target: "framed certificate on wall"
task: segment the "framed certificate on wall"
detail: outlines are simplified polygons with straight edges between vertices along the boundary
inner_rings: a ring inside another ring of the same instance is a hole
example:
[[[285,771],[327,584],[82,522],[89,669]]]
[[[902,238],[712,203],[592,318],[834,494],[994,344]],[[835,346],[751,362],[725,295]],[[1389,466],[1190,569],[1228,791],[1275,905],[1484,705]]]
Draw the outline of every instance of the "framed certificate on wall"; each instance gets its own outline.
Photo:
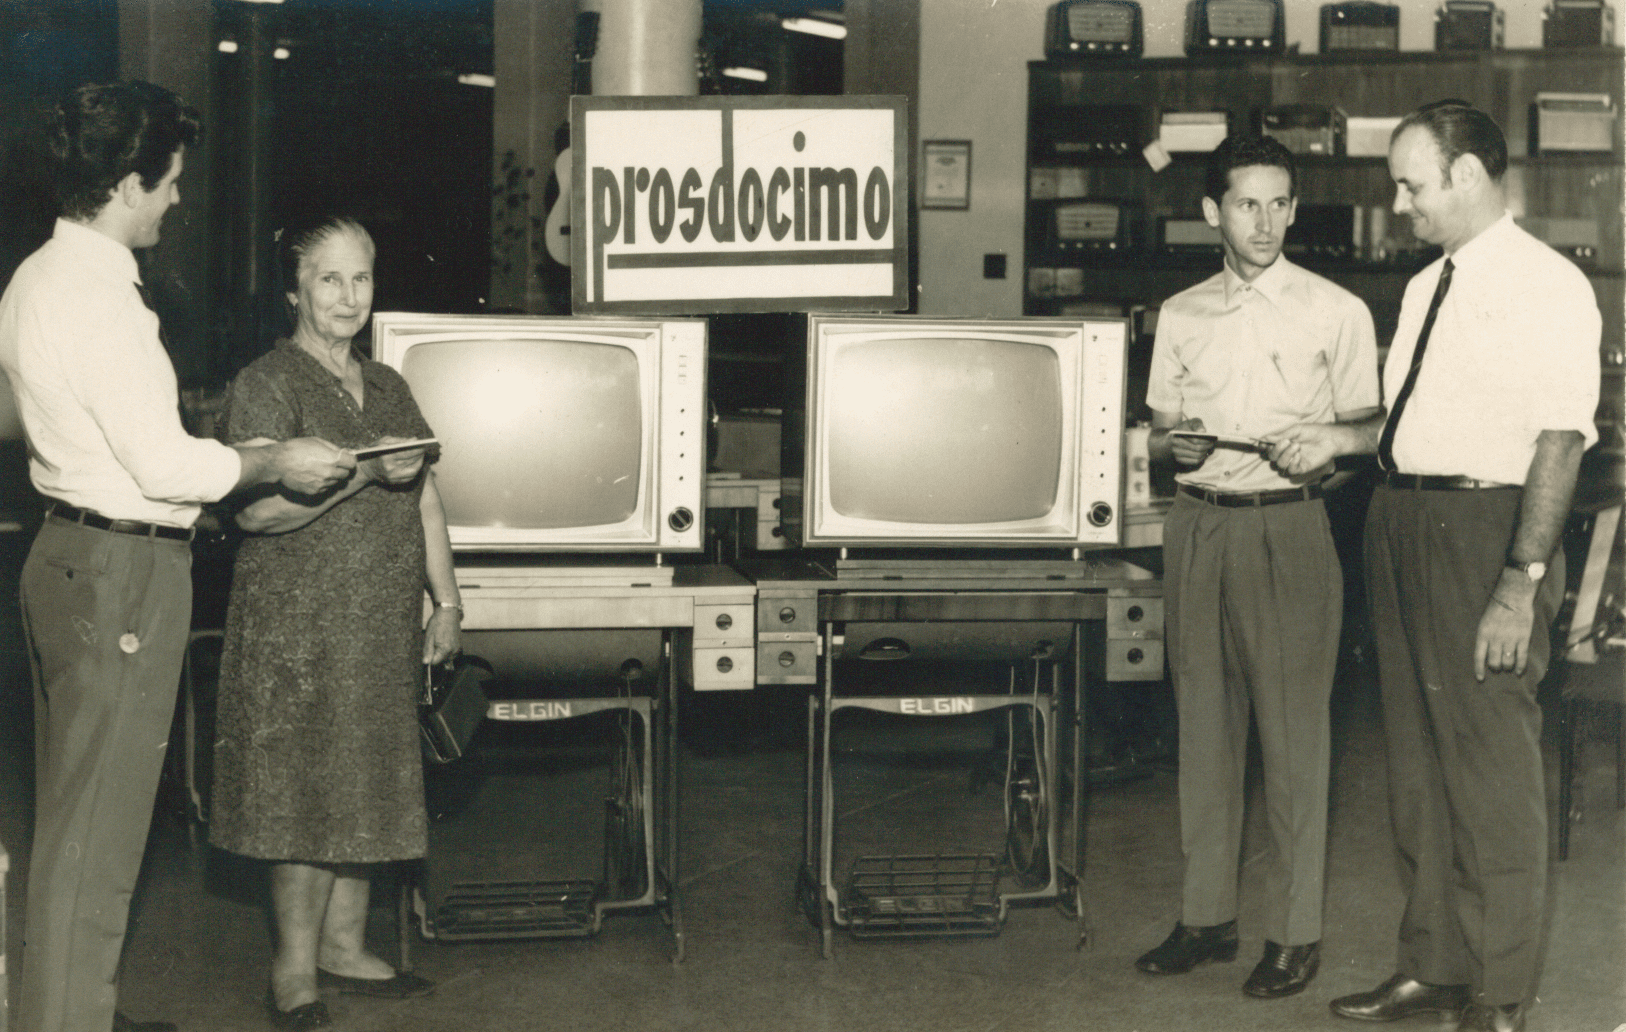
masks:
[[[933,209],[968,209],[971,177],[971,141],[941,140],[928,140],[923,143],[923,183],[921,193],[921,207]]]

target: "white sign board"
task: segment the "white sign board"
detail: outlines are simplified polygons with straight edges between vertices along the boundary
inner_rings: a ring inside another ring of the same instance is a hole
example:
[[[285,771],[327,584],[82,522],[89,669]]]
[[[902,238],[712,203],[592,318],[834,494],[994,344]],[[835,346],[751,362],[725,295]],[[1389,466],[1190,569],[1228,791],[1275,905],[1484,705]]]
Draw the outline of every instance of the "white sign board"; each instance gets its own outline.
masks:
[[[573,311],[579,314],[691,314],[784,311],[897,311],[907,308],[907,162],[905,100],[900,97],[714,97],[574,97],[571,102]]]

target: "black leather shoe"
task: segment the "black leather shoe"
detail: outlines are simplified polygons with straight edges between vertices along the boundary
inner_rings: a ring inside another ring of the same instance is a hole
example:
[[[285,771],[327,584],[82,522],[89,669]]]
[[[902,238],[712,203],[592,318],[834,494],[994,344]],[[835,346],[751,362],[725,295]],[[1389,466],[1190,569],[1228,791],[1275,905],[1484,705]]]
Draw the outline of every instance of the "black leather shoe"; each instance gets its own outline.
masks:
[[[425,996],[433,993],[436,985],[433,981],[408,972],[397,972],[389,979],[365,979],[341,975],[317,968],[317,980],[319,987],[337,989],[342,993],[398,999]]]
[[[267,1010],[273,1027],[286,1032],[306,1032],[332,1024],[332,1019],[323,1002],[317,1001],[298,1006],[285,1011],[278,1008],[273,993],[267,999]]]
[[[1474,1003],[1466,1007],[1457,1026],[1458,1032],[1525,1032],[1525,1008],[1523,1004],[1489,1005]]]
[[[1287,947],[1266,939],[1264,954],[1244,984],[1243,991],[1248,995],[1260,998],[1280,998],[1301,992],[1315,976],[1319,968],[1320,949],[1319,942]]]
[[[1160,975],[1186,973],[1199,964],[1212,961],[1227,962],[1234,960],[1239,949],[1235,919],[1219,925],[1193,928],[1178,923],[1165,941],[1136,960],[1136,967],[1143,972]]]
[[[1329,1005],[1332,1012],[1341,1017],[1374,1022],[1390,1022],[1419,1013],[1460,1014],[1470,1001],[1467,985],[1433,985],[1420,982],[1397,972],[1375,989],[1334,999]]]
[[[112,1032],[177,1032],[177,1025],[170,1022],[161,1021],[139,1022],[134,1021],[119,1012],[115,1012],[112,1027]]]

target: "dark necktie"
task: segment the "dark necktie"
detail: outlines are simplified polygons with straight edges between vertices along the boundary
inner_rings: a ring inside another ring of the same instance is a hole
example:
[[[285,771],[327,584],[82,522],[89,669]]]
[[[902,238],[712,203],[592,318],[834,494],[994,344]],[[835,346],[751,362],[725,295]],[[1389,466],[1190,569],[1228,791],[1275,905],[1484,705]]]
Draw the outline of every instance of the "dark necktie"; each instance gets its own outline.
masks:
[[[1395,434],[1404,409],[1417,381],[1427,344],[1442,302],[1450,285],[1454,268],[1452,261],[1448,257],[1444,263],[1437,286],[1424,320],[1414,349],[1408,373],[1398,394],[1381,433],[1377,451],[1380,467],[1386,470],[1395,470],[1395,463],[1392,451]]]

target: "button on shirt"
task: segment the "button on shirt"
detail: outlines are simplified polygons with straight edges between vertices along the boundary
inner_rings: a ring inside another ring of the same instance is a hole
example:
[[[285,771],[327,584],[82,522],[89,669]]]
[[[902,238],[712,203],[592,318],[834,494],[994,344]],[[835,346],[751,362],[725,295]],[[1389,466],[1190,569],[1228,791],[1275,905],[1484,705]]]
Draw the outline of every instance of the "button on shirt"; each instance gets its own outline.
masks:
[[[1418,377],[1394,436],[1393,453],[1399,472],[1465,476],[1510,484],[1524,484],[1541,430],[1581,432],[1588,446],[1598,438],[1594,418],[1599,396],[1601,321],[1594,291],[1585,277],[1573,264],[1504,216],[1453,254],[1454,275],[1436,318]],[[1443,266],[1443,258],[1418,273],[1406,287],[1397,329],[1383,374],[1385,397],[1394,398],[1404,381],[1418,335]]]
[[[157,316],[144,305],[135,285],[141,278],[133,253],[122,244],[88,227],[58,219],[52,239],[20,265],[0,302],[0,366],[9,378],[29,440],[31,479],[41,494],[110,517],[189,527],[196,521],[200,503],[225,497],[241,474],[241,457],[228,446],[187,435],[179,419],[177,381],[171,361],[160,341]]]
[[[1152,358],[1147,403],[1154,410],[1198,418],[1210,432],[1258,438],[1299,423],[1333,423],[1338,412],[1350,413],[1379,405],[1375,334],[1369,310],[1353,293],[1280,257],[1250,284],[1226,265],[1220,273],[1170,298],[1161,308]],[[1318,482],[1332,466],[1290,479],[1279,475],[1258,452],[1217,446],[1201,466],[1177,473],[1177,481],[1224,492],[1256,492]]]

